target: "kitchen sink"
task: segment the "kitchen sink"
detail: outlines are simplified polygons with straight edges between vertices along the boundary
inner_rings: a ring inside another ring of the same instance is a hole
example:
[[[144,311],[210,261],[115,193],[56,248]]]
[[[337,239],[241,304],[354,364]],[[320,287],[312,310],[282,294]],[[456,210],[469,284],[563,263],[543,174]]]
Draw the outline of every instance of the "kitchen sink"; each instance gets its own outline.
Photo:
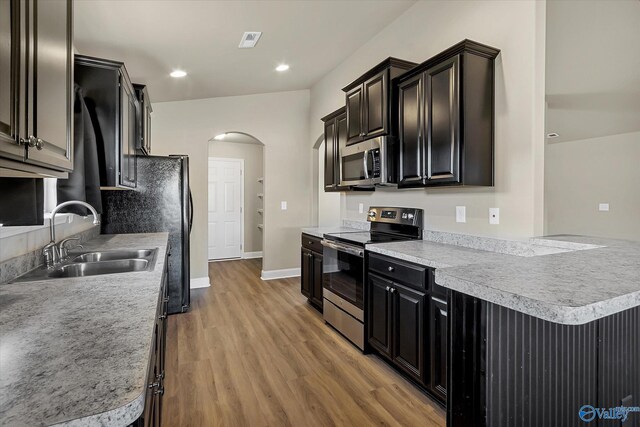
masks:
[[[119,260],[114,260],[95,262],[87,262],[73,263],[52,269],[48,275],[49,278],[78,277],[100,275],[139,271],[145,271],[148,269],[149,261],[142,259],[121,259]]]
[[[90,252],[79,255],[72,259],[72,262],[101,262],[115,260],[138,259],[148,259],[155,254],[155,250],[144,249],[142,250],[125,250],[103,251]]]
[[[70,253],[68,258],[60,264],[50,268],[43,265],[17,278],[14,282],[24,282],[64,278],[79,277],[146,271],[153,271],[156,262],[157,248],[155,249],[125,250],[95,251]]]

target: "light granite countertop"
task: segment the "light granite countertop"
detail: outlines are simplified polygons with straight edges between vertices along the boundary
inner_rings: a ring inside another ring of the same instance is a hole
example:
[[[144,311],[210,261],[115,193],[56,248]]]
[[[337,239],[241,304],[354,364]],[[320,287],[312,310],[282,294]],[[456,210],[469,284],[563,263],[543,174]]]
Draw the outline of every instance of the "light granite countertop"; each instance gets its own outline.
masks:
[[[567,249],[560,252],[534,256],[516,256],[421,240],[404,242],[367,245],[368,250],[420,264],[436,268],[435,280],[439,285],[551,322],[570,325],[584,324],[640,305],[640,242],[565,235],[532,239],[531,244]]]
[[[85,243],[85,250],[138,249],[159,248],[153,271],[16,283],[0,285],[0,426],[24,425],[35,426],[55,425],[68,426],[126,426],[139,417],[143,411],[146,382],[157,305],[162,282],[168,233],[103,235]]]
[[[349,232],[361,232],[364,230],[355,228],[343,226],[329,226],[325,227],[310,227],[302,228],[300,232],[307,234],[320,238],[322,238],[324,234],[334,233]]]

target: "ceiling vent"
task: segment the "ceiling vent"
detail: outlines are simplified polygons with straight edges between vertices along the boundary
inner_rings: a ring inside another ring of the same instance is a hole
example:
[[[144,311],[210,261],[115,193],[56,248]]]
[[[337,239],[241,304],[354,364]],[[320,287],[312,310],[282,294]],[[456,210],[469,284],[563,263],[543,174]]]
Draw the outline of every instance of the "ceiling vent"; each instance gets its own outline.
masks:
[[[242,37],[241,41],[239,45],[239,48],[254,48],[262,34],[261,32],[245,32]]]

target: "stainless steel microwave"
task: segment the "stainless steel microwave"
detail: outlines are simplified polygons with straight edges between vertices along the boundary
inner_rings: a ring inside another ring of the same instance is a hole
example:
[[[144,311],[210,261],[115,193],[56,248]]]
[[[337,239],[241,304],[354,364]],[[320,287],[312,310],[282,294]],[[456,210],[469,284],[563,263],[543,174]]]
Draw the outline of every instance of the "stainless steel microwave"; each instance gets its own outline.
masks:
[[[352,145],[341,148],[340,161],[340,186],[359,186],[388,185],[395,184],[396,180],[394,176],[393,161],[392,157],[393,149],[392,139],[386,136],[371,139]]]

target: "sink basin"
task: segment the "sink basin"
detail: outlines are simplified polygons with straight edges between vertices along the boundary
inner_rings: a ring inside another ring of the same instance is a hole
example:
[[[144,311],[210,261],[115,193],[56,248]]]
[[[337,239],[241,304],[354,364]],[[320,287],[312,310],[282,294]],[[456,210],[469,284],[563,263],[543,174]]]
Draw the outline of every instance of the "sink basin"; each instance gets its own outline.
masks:
[[[103,251],[90,252],[79,255],[72,259],[72,262],[101,262],[113,260],[138,259],[147,259],[151,257],[155,254],[155,250],[145,249],[141,250],[125,250]]]
[[[52,268],[41,266],[17,278],[14,282],[24,282],[64,278],[104,275],[120,273],[147,271],[154,271],[157,253],[157,249],[123,250],[95,251],[83,253],[74,253],[62,263]]]
[[[149,261],[142,259],[122,259],[120,260],[115,260],[96,262],[85,262],[68,264],[54,269],[47,275],[49,278],[78,277],[100,275],[139,271],[146,271],[149,265]]]

